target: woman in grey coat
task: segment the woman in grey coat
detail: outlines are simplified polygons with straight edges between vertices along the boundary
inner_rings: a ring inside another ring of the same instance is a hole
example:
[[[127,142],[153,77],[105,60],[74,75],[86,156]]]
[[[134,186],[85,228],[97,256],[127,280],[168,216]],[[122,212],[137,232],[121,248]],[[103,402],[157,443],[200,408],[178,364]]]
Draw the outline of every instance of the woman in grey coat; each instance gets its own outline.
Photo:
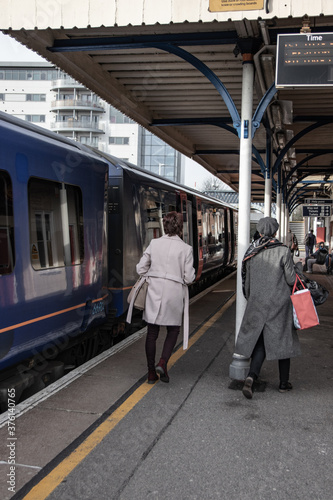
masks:
[[[169,383],[169,376],[167,370],[167,363],[175,346],[182,322],[184,330],[184,347],[187,348],[188,330],[188,289],[187,285],[193,282],[195,278],[195,270],[193,266],[193,251],[191,246],[187,244],[181,239],[183,223],[181,214],[174,212],[170,212],[163,218],[163,223],[165,235],[151,241],[136,268],[138,274],[148,276],[148,288],[143,318],[148,324],[146,342],[145,346],[148,366],[148,383],[155,383],[159,373],[161,381]],[[159,331],[161,325],[167,326],[167,333],[160,360],[155,369],[156,341],[158,337]]]
[[[296,277],[292,258],[289,248],[276,239],[275,235],[279,225],[275,218],[266,217],[259,220],[257,228],[262,237],[251,245],[244,256],[242,271],[244,296],[247,300],[247,305],[240,329],[236,344],[236,353],[251,359],[250,369],[244,384],[243,391],[244,396],[251,399],[253,382],[258,378],[265,356],[268,360],[279,360],[279,371],[280,379],[279,392],[285,392],[291,390],[292,386],[289,381],[290,358],[300,354],[300,347],[298,337],[293,325],[293,310],[290,295]]]

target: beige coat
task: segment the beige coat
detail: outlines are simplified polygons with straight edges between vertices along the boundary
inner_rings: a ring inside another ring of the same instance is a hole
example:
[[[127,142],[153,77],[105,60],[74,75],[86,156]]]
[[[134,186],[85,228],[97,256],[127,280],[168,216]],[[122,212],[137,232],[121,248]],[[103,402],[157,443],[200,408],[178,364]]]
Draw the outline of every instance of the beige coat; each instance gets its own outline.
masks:
[[[143,255],[136,268],[138,274],[148,276],[148,289],[145,308],[143,315],[143,319],[149,323],[161,325],[175,326],[181,325],[183,320],[188,324],[188,307],[183,318],[185,303],[188,305],[188,289],[187,285],[193,282],[195,278],[195,270],[193,266],[193,252],[192,247],[184,242],[180,237],[165,235],[157,239],[153,239]]]

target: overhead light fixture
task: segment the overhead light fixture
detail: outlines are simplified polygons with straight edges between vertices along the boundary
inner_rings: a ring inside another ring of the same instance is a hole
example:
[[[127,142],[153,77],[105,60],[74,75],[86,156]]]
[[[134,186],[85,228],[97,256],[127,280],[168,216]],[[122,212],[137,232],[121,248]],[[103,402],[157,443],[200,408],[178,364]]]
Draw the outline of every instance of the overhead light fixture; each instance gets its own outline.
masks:
[[[277,133],[277,138],[278,144],[281,150],[282,149],[285,147],[286,142],[284,132],[280,131],[282,132]]]

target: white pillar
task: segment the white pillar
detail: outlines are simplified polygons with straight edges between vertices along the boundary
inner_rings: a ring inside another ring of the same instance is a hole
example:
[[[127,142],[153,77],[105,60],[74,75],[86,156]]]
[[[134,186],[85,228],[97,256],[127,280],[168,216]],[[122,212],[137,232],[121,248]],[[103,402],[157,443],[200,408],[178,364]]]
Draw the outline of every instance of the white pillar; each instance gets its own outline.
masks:
[[[268,176],[268,172],[266,171],[265,183],[265,187],[264,208],[264,216],[267,217],[271,217],[271,213],[272,193],[272,179],[270,174],[270,172]]]
[[[236,315],[236,330],[235,334],[237,339],[238,334],[246,306],[246,300],[243,295],[242,290],[242,281],[241,272],[243,256],[249,245],[250,241],[250,220],[251,198],[251,173],[252,151],[252,121],[253,99],[254,69],[253,61],[243,64],[242,99],[241,118],[240,156],[239,173],[239,203],[238,226],[238,249],[237,268]],[[230,366],[229,374],[231,378],[235,379],[242,380],[246,377],[250,362],[241,356],[234,354],[233,360]]]
[[[280,241],[285,242],[285,203],[283,202],[281,206],[281,217],[280,234]]]
[[[277,221],[279,224],[279,229],[277,233],[277,237],[280,241],[281,239],[281,201],[282,195],[281,197],[281,192],[278,190],[276,198],[276,217]]]
[[[286,238],[288,233],[289,227],[289,210],[287,206],[286,205],[285,212],[285,232]]]

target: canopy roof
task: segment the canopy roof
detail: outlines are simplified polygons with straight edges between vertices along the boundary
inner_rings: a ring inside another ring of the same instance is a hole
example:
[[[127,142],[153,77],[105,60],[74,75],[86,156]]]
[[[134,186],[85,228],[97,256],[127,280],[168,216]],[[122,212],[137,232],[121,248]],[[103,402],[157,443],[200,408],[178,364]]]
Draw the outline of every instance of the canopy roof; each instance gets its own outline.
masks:
[[[265,19],[224,20],[220,22],[193,22],[113,26],[31,29],[9,29],[2,25],[3,30],[59,67],[125,114],[187,156],[192,158],[238,192],[239,181],[239,141],[238,132],[241,109],[243,54],[254,51],[255,85],[253,109],[255,131],[253,146],[251,189],[253,202],[262,202],[264,198],[264,176],[267,142],[272,138],[273,189],[275,193],[279,175],[291,211],[306,198],[330,196],[333,153],[332,137],[333,129],[333,87],[309,88],[286,88],[278,90],[274,87],[277,34],[282,33],[298,33],[306,23],[303,18],[278,18],[265,15]],[[333,32],[333,16],[319,15],[308,19],[312,33]],[[269,89],[265,102],[260,101]]]

